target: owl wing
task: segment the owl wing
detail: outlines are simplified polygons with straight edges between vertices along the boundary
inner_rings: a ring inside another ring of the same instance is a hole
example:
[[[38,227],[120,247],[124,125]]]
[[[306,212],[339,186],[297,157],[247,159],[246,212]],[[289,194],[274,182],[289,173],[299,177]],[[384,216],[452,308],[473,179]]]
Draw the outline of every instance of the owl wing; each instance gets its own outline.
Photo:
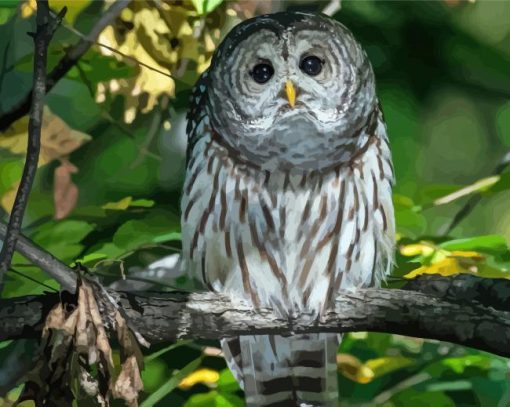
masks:
[[[187,124],[186,131],[188,138],[188,142],[186,154],[186,163],[188,164],[190,160],[192,151],[198,140],[199,140],[203,133],[202,131],[196,131],[202,121],[207,115],[205,107],[207,97],[207,87],[209,80],[208,69],[202,73],[202,74],[193,88],[190,98],[190,106],[186,117],[187,119]]]

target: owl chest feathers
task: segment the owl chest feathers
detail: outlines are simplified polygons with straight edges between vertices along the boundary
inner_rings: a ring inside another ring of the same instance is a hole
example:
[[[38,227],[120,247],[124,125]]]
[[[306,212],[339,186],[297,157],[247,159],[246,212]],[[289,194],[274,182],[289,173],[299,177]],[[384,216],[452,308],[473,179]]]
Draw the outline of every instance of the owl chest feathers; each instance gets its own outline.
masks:
[[[183,250],[186,268],[213,290],[252,302],[256,306],[270,306],[283,315],[302,310],[320,313],[327,309],[340,289],[351,289],[378,284],[391,265],[394,235],[393,210],[391,199],[392,168],[388,146],[385,137],[372,137],[362,155],[353,163],[322,172],[264,171],[236,161],[226,149],[215,141],[212,135],[207,132],[195,145],[189,162],[182,203],[182,222]]]

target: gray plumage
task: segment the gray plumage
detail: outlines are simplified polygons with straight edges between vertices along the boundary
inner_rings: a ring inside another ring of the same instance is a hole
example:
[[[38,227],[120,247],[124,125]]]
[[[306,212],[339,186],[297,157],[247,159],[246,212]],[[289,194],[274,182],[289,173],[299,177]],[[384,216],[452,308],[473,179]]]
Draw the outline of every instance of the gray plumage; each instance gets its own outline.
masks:
[[[248,20],[237,26],[229,33],[214,55],[211,65],[198,82],[192,97],[187,129],[189,138],[187,171],[182,202],[182,231],[185,268],[212,290],[228,294],[235,301],[247,301],[255,307],[269,306],[282,315],[306,312],[316,319],[325,313],[341,288],[349,290],[378,284],[391,267],[395,232],[391,194],[393,172],[385,125],[375,92],[374,75],[365,53],[349,31],[341,24],[325,16],[302,13],[277,13]],[[227,339],[222,342],[227,362],[245,390],[247,406],[337,405],[336,355],[338,336],[330,334],[287,336],[251,336]]]

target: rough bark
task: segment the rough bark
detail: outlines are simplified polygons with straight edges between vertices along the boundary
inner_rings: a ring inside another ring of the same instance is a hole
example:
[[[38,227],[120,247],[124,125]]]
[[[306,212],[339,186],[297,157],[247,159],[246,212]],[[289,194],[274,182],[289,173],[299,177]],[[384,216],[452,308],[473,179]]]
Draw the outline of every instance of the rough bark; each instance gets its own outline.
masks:
[[[318,321],[305,314],[288,319],[275,316],[269,309],[254,310],[245,304],[232,302],[224,297],[211,293],[134,293],[111,292],[129,318],[133,328],[140,332],[152,344],[187,338],[217,338],[246,334],[275,334],[286,335],[309,332],[346,332],[365,331],[384,332],[446,341],[472,347],[503,356],[510,356],[510,308],[508,304],[509,290],[497,288],[498,284],[507,285],[507,280],[492,280],[492,287],[502,295],[495,303],[492,297],[482,301],[473,294],[453,298],[460,286],[469,286],[472,293],[476,293],[481,286],[487,287],[487,280],[469,276],[461,276],[453,278],[425,278],[420,286],[425,292],[391,289],[361,289],[353,293],[344,292],[337,300],[334,309]],[[55,293],[38,296],[0,300],[0,340],[37,337],[46,311],[60,299]]]

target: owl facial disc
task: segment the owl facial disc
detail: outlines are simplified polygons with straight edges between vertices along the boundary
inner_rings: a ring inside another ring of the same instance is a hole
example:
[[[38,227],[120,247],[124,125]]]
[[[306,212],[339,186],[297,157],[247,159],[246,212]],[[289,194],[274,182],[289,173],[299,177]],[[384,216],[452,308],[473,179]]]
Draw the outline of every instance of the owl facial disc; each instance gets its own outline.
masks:
[[[235,27],[227,36],[216,52],[209,70],[210,76],[207,97],[208,112],[215,130],[221,136],[221,140],[249,162],[268,169],[318,170],[347,162],[365,145],[366,137],[359,136],[376,104],[374,79],[371,66],[365,53],[348,29],[336,21],[325,16],[305,13],[277,13],[248,20]]]

